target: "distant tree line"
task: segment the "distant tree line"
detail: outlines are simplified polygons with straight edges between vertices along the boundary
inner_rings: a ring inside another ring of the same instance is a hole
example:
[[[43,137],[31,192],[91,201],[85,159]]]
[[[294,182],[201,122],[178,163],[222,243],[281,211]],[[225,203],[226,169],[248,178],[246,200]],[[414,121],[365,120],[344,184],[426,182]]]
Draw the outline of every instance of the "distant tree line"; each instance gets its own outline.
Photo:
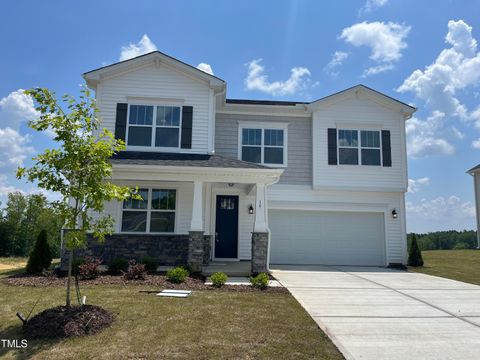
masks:
[[[473,249],[477,247],[477,241],[476,232],[472,230],[467,230],[459,231],[451,230],[449,231],[440,231],[423,234],[416,234],[417,240],[420,250],[440,250],[463,249]],[[412,239],[413,233],[407,235],[408,244],[410,244]]]
[[[42,230],[46,231],[48,241],[53,257],[58,257],[60,254],[60,231],[64,221],[44,195],[40,194],[34,194],[26,195],[20,192],[8,193],[8,199],[5,205],[0,206],[0,256],[4,257],[9,256],[16,256],[23,257],[29,255],[35,243],[36,238]]]

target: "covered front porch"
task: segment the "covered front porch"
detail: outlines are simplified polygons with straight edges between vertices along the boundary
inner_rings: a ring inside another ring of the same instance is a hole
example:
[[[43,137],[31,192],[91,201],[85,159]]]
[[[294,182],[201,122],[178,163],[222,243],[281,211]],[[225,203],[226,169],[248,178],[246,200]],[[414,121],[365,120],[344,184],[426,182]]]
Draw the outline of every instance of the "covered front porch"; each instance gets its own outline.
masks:
[[[125,239],[141,239],[143,248],[156,249],[157,244],[163,243],[163,237],[168,238],[170,245],[177,237],[180,242],[187,238],[183,252],[178,258],[159,265],[174,265],[186,261],[196,271],[203,271],[208,274],[218,271],[241,275],[268,271],[269,237],[266,193],[269,186],[279,180],[282,170],[213,155],[175,154],[174,161],[170,153],[166,158],[155,152],[155,158],[148,160],[132,161],[131,155],[112,160],[113,168],[112,180],[119,184],[140,188],[148,199],[141,205],[120,204],[114,210],[116,222],[115,236]],[[153,252],[155,257],[162,257],[162,251],[149,251],[146,255]],[[135,240],[129,247],[134,251],[130,257],[135,257]],[[133,223],[137,218],[141,219],[139,224]]]

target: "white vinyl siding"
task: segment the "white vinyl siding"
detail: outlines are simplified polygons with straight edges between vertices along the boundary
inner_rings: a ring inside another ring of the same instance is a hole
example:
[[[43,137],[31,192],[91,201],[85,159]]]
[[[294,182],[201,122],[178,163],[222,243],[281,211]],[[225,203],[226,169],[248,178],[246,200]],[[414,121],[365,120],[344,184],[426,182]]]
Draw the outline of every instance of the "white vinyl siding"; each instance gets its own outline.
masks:
[[[102,80],[97,89],[96,96],[103,128],[104,127],[115,133],[116,107],[118,103],[123,103],[156,105],[193,106],[192,133],[192,149],[171,149],[170,151],[200,153],[207,153],[209,149],[209,128],[212,132],[213,116],[210,112],[214,100],[209,87],[207,83],[195,80],[165,65],[155,66],[154,64]],[[154,147],[144,147],[144,151],[159,151]]]
[[[313,113],[313,182],[314,188],[321,190],[338,190],[399,191],[406,191],[407,183],[406,168],[405,121],[400,113],[373,101],[360,93],[356,98],[354,95]],[[389,130],[391,143],[392,167],[374,166],[360,166],[328,165],[328,128],[368,130],[374,131]]]

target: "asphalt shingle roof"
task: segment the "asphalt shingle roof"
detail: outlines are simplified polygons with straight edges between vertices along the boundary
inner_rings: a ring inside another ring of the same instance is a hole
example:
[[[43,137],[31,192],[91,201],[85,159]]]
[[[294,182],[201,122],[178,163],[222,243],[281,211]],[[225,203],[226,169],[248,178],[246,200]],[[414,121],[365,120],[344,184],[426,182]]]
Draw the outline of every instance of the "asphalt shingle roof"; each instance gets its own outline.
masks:
[[[180,166],[201,167],[224,168],[262,169],[272,169],[262,165],[225,157],[217,155],[199,154],[162,153],[152,152],[128,151],[123,151],[114,155],[111,159],[112,164],[152,165],[167,166]]]

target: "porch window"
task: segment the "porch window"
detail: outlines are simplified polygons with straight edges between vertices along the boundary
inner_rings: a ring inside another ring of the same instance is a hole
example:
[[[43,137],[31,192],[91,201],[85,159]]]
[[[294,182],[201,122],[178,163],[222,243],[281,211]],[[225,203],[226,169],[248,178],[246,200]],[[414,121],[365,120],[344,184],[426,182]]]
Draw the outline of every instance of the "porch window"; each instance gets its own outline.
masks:
[[[129,199],[124,201],[122,215],[122,232],[164,233],[173,233],[175,229],[176,197],[176,190],[172,189],[140,189],[139,194],[142,198],[142,200]]]
[[[269,128],[241,128],[241,160],[267,165],[280,166],[286,165],[285,131],[286,133],[286,129]]]
[[[176,106],[166,106],[138,105],[130,104],[129,111],[127,135],[127,145],[132,146],[172,148],[178,148],[180,144],[181,114],[180,107]]]

